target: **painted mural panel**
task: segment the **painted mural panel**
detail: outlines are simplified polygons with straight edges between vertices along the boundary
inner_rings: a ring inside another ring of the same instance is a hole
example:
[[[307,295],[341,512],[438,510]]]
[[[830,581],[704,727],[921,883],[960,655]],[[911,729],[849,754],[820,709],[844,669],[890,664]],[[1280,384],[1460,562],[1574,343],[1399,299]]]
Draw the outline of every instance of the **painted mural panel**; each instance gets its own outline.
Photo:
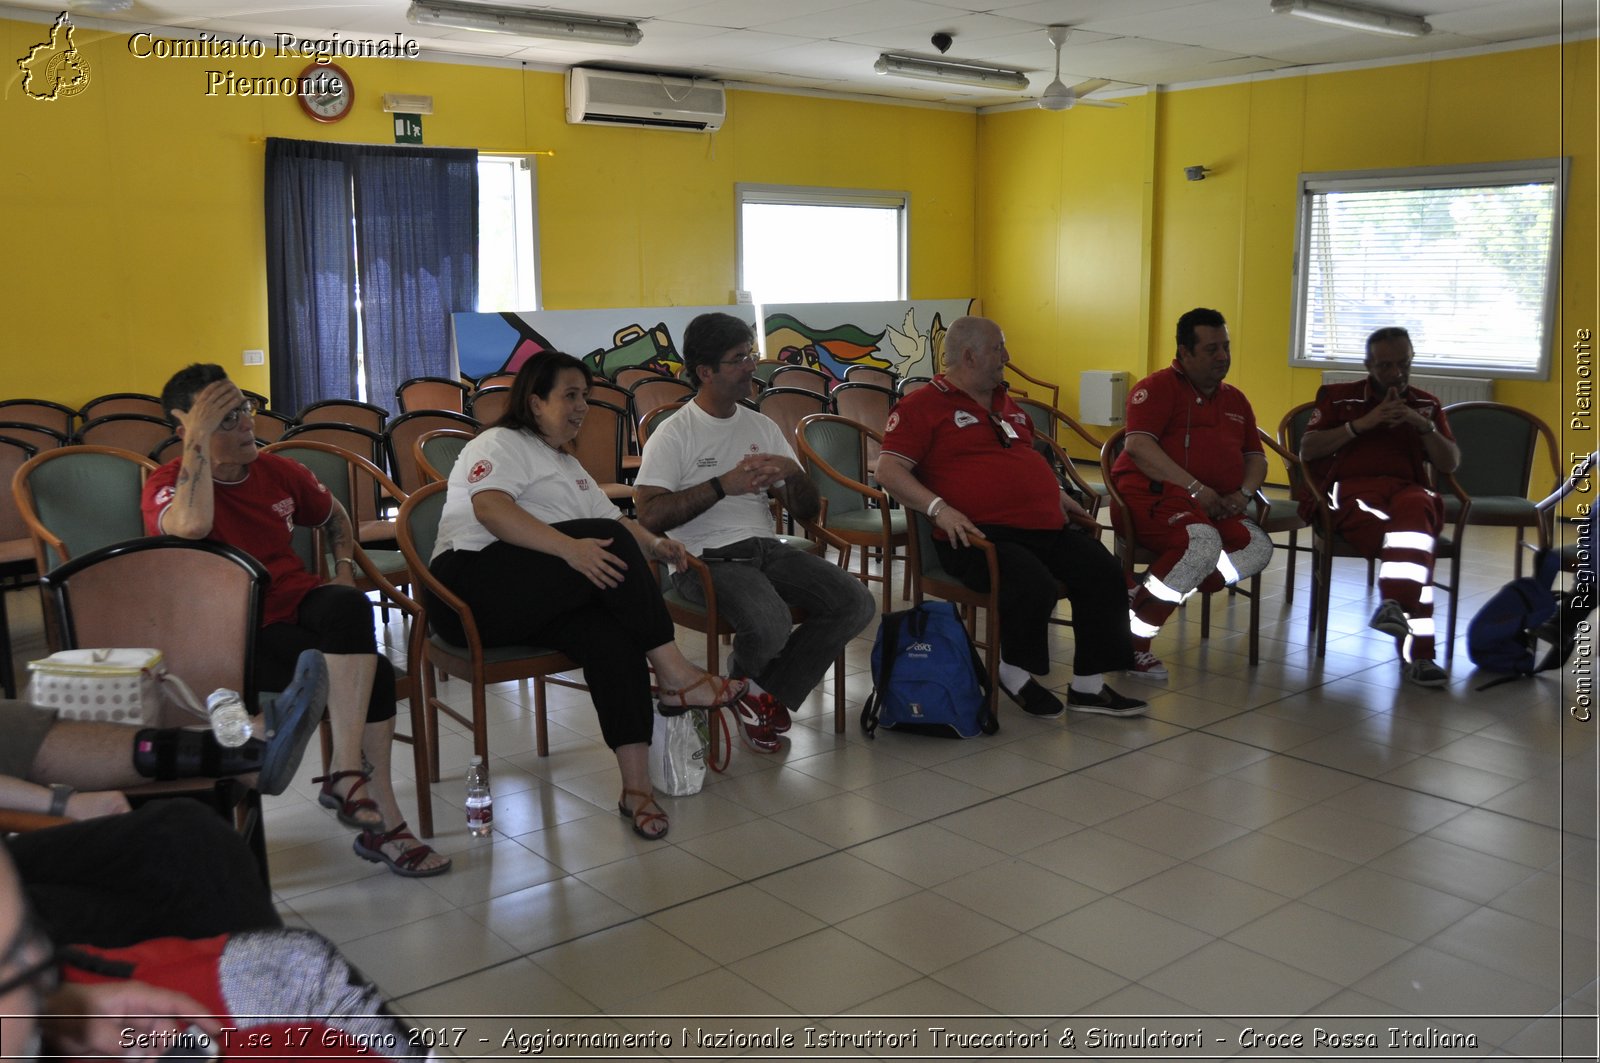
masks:
[[[515,371],[528,357],[542,350],[557,349],[581,357],[596,373],[609,377],[625,367],[641,366],[676,375],[681,367],[679,346],[684,328],[697,314],[713,311],[727,312],[754,324],[756,307],[746,305],[706,307],[671,307],[453,314],[456,351],[461,374],[475,378],[499,371]],[[766,358],[817,368],[839,380],[851,365],[887,367],[902,375],[933,375],[938,350],[949,321],[969,311],[970,299],[852,303],[773,304],[763,308]]]
[[[901,376],[934,376],[944,333],[952,320],[966,314],[974,301],[966,299],[850,303],[769,304],[763,307],[765,326],[765,352],[768,359],[814,367],[841,381],[851,365],[866,365],[891,369]]]

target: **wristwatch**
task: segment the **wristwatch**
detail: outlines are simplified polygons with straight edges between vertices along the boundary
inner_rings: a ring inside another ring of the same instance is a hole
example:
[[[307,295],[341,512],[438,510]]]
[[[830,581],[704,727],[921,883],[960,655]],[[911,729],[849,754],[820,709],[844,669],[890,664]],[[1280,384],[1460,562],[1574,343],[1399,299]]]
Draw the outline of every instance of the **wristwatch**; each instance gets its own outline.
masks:
[[[66,815],[67,805],[70,799],[77,791],[69,785],[61,783],[50,783],[49,787],[51,794],[51,799],[48,811],[49,815],[58,817]]]

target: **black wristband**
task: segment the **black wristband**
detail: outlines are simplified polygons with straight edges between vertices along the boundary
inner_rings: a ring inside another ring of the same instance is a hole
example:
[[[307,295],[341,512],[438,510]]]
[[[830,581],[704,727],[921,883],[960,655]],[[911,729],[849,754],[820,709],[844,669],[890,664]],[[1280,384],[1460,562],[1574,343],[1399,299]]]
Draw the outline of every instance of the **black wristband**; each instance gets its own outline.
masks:
[[[709,482],[718,501],[726,497],[726,493],[724,488],[721,484],[719,478],[714,476]]]
[[[53,783],[48,785],[51,792],[51,800],[48,812],[49,815],[58,817],[65,816],[68,802],[77,791],[69,785],[60,783]]]

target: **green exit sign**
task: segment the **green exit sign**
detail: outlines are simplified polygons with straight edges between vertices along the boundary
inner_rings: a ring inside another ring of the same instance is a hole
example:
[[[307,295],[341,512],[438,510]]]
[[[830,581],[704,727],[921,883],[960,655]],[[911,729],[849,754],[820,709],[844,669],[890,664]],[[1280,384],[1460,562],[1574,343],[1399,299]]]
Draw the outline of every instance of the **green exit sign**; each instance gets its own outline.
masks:
[[[422,115],[405,114],[395,113],[393,117],[395,144],[423,144]]]

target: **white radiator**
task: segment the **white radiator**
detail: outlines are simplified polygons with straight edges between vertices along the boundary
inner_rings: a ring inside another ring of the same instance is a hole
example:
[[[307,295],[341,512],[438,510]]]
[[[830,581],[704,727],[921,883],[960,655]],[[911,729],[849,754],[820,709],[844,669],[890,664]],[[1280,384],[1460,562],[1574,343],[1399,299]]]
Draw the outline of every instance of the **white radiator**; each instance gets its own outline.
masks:
[[[1444,405],[1470,401],[1491,401],[1493,397],[1493,380],[1486,378],[1414,375],[1409,378],[1411,384],[1438,397]],[[1364,372],[1348,371],[1323,371],[1322,384],[1341,383],[1363,379],[1368,375]]]

